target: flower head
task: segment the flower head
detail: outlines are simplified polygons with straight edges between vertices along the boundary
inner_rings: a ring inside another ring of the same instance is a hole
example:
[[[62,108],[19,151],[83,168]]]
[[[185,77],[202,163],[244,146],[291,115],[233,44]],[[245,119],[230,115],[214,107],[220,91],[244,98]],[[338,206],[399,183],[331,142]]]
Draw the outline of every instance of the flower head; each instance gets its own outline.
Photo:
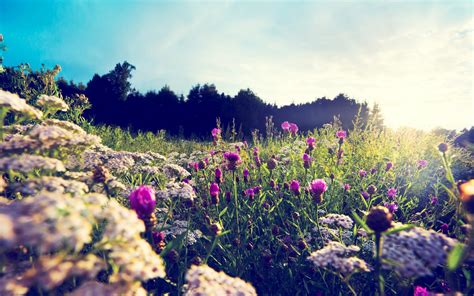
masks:
[[[350,190],[351,187],[350,184],[346,184],[348,183],[344,184],[344,188],[343,186],[344,190],[345,192],[346,190],[346,192]]]
[[[287,121],[285,121],[281,124],[281,128],[285,131],[289,131],[290,129],[290,123]]]
[[[398,210],[398,204],[393,202],[391,203],[389,203],[385,202],[384,205],[389,211],[389,212],[393,214],[394,213]]]
[[[389,161],[389,162],[386,163],[386,165],[385,170],[388,171],[393,167],[393,163]]]
[[[211,136],[212,134],[213,138],[216,138],[220,136],[221,134],[221,129],[217,128],[213,128],[211,132]]]
[[[145,218],[150,216],[154,211],[156,204],[156,200],[155,193],[154,189],[149,186],[143,185],[132,191],[129,197],[130,205],[133,210],[135,210],[139,218]]]
[[[343,139],[347,137],[347,135],[346,131],[342,130],[338,130],[336,133],[336,135],[339,139]]]
[[[290,123],[289,131],[293,134],[296,134],[297,133],[299,129],[297,125],[294,123]]]
[[[360,178],[364,178],[367,174],[367,172],[365,170],[361,169],[360,171],[359,169],[359,174]]]
[[[292,194],[299,195],[300,193],[300,184],[298,180],[292,180],[290,184],[290,190],[294,193]]]
[[[391,227],[392,225],[392,215],[386,207],[381,206],[377,206],[373,208],[372,208],[368,214],[366,218],[366,220],[367,226],[377,233],[380,233],[385,231]]]
[[[322,179],[315,179],[310,183],[309,190],[314,200],[318,203],[322,202],[322,197],[324,193],[325,192],[326,192],[328,188],[326,182]]]
[[[418,169],[420,169],[424,168],[428,165],[428,161],[423,159],[417,161]]]
[[[444,143],[442,143],[438,145],[438,147],[439,151],[443,153],[447,152],[448,148],[448,144]]]
[[[218,184],[222,183],[223,176],[222,171],[220,168],[216,168],[215,173],[215,182]]]
[[[416,286],[414,290],[414,296],[428,296],[431,294],[426,290],[428,289],[420,286]]]
[[[316,140],[314,137],[308,137],[306,140],[306,142],[308,146],[311,150],[314,149],[315,144]]]
[[[252,188],[248,188],[250,189],[246,189],[244,192],[245,196],[249,197],[249,199],[253,200],[255,195],[254,189]]]
[[[387,195],[390,199],[394,199],[396,197],[397,193],[397,189],[396,189],[392,187],[393,188],[388,189],[387,194]]]
[[[304,168],[308,169],[309,168],[310,168],[312,160],[311,156],[306,153],[304,153],[302,158],[303,160],[303,164]]]
[[[224,155],[224,157],[227,161],[227,168],[230,170],[235,170],[237,166],[241,163],[241,159],[239,154],[234,152],[225,152]]]
[[[210,186],[209,191],[211,196],[217,196],[219,193],[219,189],[220,191],[218,184],[216,183],[212,183]]]

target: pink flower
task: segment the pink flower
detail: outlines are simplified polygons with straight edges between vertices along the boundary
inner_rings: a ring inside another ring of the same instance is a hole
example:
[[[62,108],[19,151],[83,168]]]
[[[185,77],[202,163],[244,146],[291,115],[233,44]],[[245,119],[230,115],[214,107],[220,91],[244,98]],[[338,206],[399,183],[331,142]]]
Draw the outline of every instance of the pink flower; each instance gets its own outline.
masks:
[[[221,129],[217,128],[213,128],[211,132],[212,136],[215,138],[216,138],[221,135]]]
[[[419,160],[417,161],[418,167],[418,169],[421,169],[427,166],[428,165],[428,161],[426,160]]]
[[[129,197],[130,205],[132,209],[136,212],[139,218],[143,219],[149,217],[154,211],[156,205],[156,201],[155,192],[153,188],[149,186],[143,185],[132,191]]]
[[[299,195],[300,193],[300,185],[299,181],[296,180],[292,180],[290,184],[290,189],[295,195]]]
[[[210,195],[215,197],[216,196],[219,194],[219,189],[220,191],[218,184],[216,183],[212,183],[210,186],[209,193],[210,191]]]
[[[235,170],[237,166],[241,163],[241,159],[239,154],[234,152],[225,152],[224,155],[224,157],[227,161],[227,168],[230,170]]]
[[[336,135],[339,139],[343,139],[347,137],[347,135],[346,131],[342,130],[338,130],[336,133]]]
[[[322,179],[314,179],[310,184],[310,185],[309,189],[312,195],[320,196],[321,195],[325,192],[326,192],[328,188],[326,182]]]
[[[391,203],[389,203],[385,202],[384,205],[389,211],[389,212],[393,214],[394,213],[398,210],[398,204],[393,202]]]
[[[359,174],[360,178],[362,178],[366,176],[367,174],[368,173],[364,170],[359,170]]]
[[[303,165],[305,169],[306,169],[310,168],[312,159],[311,156],[305,153],[304,153],[302,158],[303,160]]]
[[[253,188],[248,188],[250,189],[245,190],[244,194],[246,194],[244,195],[250,198],[248,199],[254,199],[255,193]]]
[[[292,134],[296,134],[297,133],[299,129],[297,125],[294,123],[290,123],[290,125],[289,129]]]
[[[290,129],[290,123],[287,121],[286,121],[281,124],[281,128],[285,131],[289,131]]]
[[[314,145],[316,141],[317,140],[313,137],[308,137],[306,140],[306,141],[309,146],[314,146]]]
[[[428,289],[420,286],[416,286],[414,290],[414,296],[428,296],[431,294],[426,290]]]
[[[397,193],[397,189],[393,188],[390,188],[387,192],[387,196],[392,199],[396,197]]]
[[[348,183],[344,184],[344,191],[346,191],[346,192],[350,190],[351,187],[350,184],[346,184]]]

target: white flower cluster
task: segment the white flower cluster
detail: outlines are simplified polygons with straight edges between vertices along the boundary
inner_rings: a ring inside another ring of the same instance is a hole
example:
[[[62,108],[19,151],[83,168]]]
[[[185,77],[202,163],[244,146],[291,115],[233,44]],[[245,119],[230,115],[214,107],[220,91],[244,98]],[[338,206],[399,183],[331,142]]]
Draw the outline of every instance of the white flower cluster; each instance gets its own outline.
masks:
[[[419,227],[415,227],[407,230],[384,236],[382,256],[385,261],[383,267],[387,269],[393,269],[403,277],[415,277],[428,276],[432,275],[434,269],[445,264],[447,256],[449,252],[457,242],[456,240],[448,237],[442,233],[438,233],[432,230],[427,230]]]
[[[319,250],[312,253],[308,258],[316,267],[323,268],[330,268],[345,275],[347,275],[356,272],[369,272],[370,268],[366,262],[358,257],[352,256],[359,251],[359,247],[353,245],[349,246],[345,246],[341,243],[332,241],[328,243],[325,247]]]
[[[175,164],[169,163],[165,164],[164,164],[162,168],[163,172],[168,179],[182,179],[186,178],[190,176],[190,174],[187,170],[180,166]]]
[[[21,183],[14,184],[12,189],[16,192],[19,192],[25,195],[34,195],[38,193],[43,190],[51,192],[64,193],[69,193],[74,196],[79,195],[83,195],[89,191],[87,184],[79,181],[71,180],[67,180],[59,177],[49,176],[42,176],[44,177],[29,179]]]
[[[20,114],[28,118],[40,119],[43,115],[41,111],[27,104],[26,100],[22,99],[16,94],[11,93],[7,91],[0,89],[0,108],[7,108],[12,111],[16,113]]]
[[[158,199],[167,200],[181,199],[185,201],[192,201],[196,198],[196,194],[192,186],[184,182],[168,182],[164,190],[159,190],[156,192],[156,196]]]
[[[60,160],[52,158],[37,155],[21,154],[23,155],[12,156],[8,157],[0,158],[0,171],[6,171],[11,170],[16,172],[27,173],[31,172],[35,170],[48,171],[55,171],[60,172],[65,171],[64,165]]]
[[[38,96],[37,104],[47,109],[55,110],[66,111],[70,108],[69,107],[61,98],[54,96],[43,95],[45,94]]]
[[[250,284],[239,278],[230,277],[222,271],[218,272],[206,265],[198,266],[194,265],[186,272],[186,279],[187,285],[185,295],[194,296],[200,296],[204,295],[208,296],[229,295],[241,296],[252,295],[257,295],[255,288]]]
[[[353,223],[352,219],[348,216],[341,214],[329,214],[319,219],[320,222],[329,226],[340,227],[344,228],[345,229],[350,229],[353,227]]]
[[[184,167],[188,167],[194,163],[203,160],[207,157],[209,157],[209,153],[204,151],[194,150],[188,157],[188,155],[184,153],[172,152],[168,154],[167,158],[169,163],[178,165]]]
[[[189,246],[195,244],[202,236],[202,232],[199,230],[193,230],[189,229],[189,232],[188,229],[188,225],[187,221],[177,220],[175,220],[172,225],[166,225],[164,228],[164,232],[166,236],[170,236],[174,238],[178,236],[188,231],[187,239],[187,245]],[[184,240],[184,243],[186,243],[186,240]]]

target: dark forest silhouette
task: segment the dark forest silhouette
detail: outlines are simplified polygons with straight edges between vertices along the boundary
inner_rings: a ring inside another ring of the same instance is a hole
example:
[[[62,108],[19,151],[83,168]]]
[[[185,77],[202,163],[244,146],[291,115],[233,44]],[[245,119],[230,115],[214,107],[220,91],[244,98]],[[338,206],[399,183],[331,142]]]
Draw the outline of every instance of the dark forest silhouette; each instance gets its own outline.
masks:
[[[249,89],[242,89],[233,97],[218,91],[215,85],[211,84],[195,85],[186,96],[176,94],[167,85],[156,91],[150,91],[144,94],[133,89],[130,80],[135,67],[126,62],[118,65],[111,71],[103,76],[95,74],[85,87],[59,78],[58,84],[64,96],[72,96],[76,93],[84,93],[90,100],[92,107],[85,115],[90,118],[94,118],[96,122],[126,127],[136,130],[149,131],[155,131],[163,129],[173,135],[207,137],[212,128],[216,126],[216,118],[220,118],[223,128],[226,129],[234,123],[237,129],[248,135],[254,129],[265,131],[266,117],[273,116],[273,122],[278,125],[285,120],[297,123],[301,130],[310,130],[332,121],[337,115],[345,128],[351,128],[354,117],[360,112],[362,122],[366,122],[369,114],[367,103],[359,103],[343,94],[339,95],[332,100],[321,98],[309,103],[279,107],[266,103]]]

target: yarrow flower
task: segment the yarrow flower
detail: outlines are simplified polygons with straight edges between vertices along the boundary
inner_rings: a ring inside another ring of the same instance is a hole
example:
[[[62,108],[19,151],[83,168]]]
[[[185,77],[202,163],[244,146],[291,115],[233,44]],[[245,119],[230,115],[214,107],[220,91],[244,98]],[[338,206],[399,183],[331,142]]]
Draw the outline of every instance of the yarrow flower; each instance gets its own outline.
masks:
[[[135,210],[139,218],[142,219],[149,217],[153,214],[156,204],[156,200],[155,193],[154,189],[149,186],[144,185],[140,186],[129,195],[130,205],[133,210]]]
[[[393,188],[388,189],[387,194],[387,195],[390,199],[394,199],[396,197],[397,193],[397,189],[396,189],[392,187]]]
[[[352,229],[353,223],[352,219],[349,217],[345,215],[339,214],[329,214],[319,219],[321,220],[319,220],[320,223],[332,226],[341,227],[345,229]]]
[[[326,182],[322,179],[314,179],[309,185],[309,190],[313,198],[316,203],[321,203],[322,201],[324,192],[326,192],[328,188]]]
[[[290,184],[290,188],[291,192],[296,195],[300,195],[300,184],[298,180],[292,180]]]
[[[53,111],[59,110],[62,111],[66,111],[70,108],[69,107],[63,100],[55,96],[50,96],[46,95],[42,94],[44,95],[40,95],[37,101],[38,106],[43,106],[44,108],[49,109]]]

